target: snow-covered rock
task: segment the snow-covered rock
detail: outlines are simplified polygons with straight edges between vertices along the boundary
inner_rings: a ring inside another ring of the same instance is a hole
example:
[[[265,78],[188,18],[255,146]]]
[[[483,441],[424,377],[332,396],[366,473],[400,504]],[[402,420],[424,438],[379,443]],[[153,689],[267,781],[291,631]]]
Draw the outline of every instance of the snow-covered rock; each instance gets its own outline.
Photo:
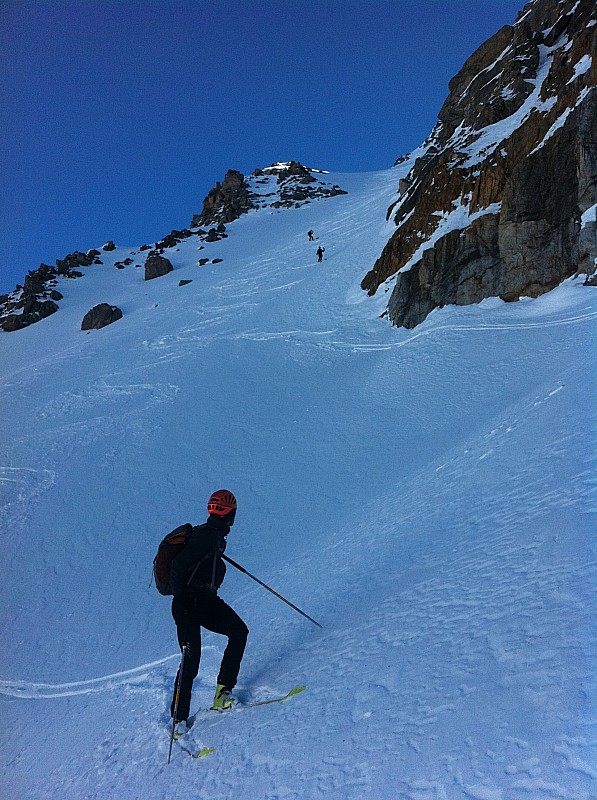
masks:
[[[399,188],[400,194],[389,210],[397,229],[361,286],[373,295],[390,277],[393,290],[387,311],[394,324],[413,328],[434,308],[450,304],[466,305],[494,295],[538,297],[578,271],[593,272],[596,253],[593,238],[580,235],[582,214],[597,202],[597,31],[591,23],[596,15],[594,0],[535,0],[527,5],[514,26],[506,26],[479,48],[449,83],[450,93],[439,115],[439,121],[411,171]]]

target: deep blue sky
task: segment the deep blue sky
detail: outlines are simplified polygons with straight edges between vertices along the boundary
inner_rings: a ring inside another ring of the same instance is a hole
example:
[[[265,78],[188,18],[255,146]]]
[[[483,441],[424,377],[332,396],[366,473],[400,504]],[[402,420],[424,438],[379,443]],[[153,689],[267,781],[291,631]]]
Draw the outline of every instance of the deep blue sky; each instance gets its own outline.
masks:
[[[173,229],[187,226],[210,188],[232,167],[247,173],[278,160],[297,159],[309,166],[337,171],[364,171],[389,168],[397,157],[418,146],[431,131],[448,90],[447,83],[476,48],[504,24],[513,24],[524,0],[382,0],[333,2],[329,0],[147,0],[140,2],[101,0],[0,0],[0,112],[2,119],[0,230],[0,292],[9,291],[41,262],[51,263],[75,250],[86,250],[113,238],[118,244],[152,243]]]

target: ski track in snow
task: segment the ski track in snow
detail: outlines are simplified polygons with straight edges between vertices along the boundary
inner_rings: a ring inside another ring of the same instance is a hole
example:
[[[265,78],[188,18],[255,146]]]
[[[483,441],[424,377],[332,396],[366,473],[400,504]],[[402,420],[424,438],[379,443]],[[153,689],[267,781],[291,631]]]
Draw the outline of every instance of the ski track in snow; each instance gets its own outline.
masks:
[[[148,674],[156,668],[173,659],[179,660],[179,655],[175,654],[165,658],[131,669],[108,675],[81,681],[69,682],[60,684],[38,683],[19,681],[0,681],[0,693],[11,697],[33,699],[49,699],[57,697],[74,696],[115,689],[125,684],[129,686],[139,682],[149,681]]]
[[[591,355],[596,309],[593,292],[573,280],[537,301],[436,310],[415,332],[393,329],[378,318],[384,297],[365,300],[357,285],[388,239],[384,215],[402,171],[366,176],[335,176],[350,194],[298,209],[250,214],[229,226],[229,238],[208,250],[224,263],[199,269],[196,240],[186,240],[172,253],[175,273],[140,288],[138,272],[93,270],[74,284],[60,313],[18,335],[19,351],[4,353],[4,403],[13,423],[6,432],[0,478],[5,556],[2,704],[0,787],[12,800],[165,799],[188,794],[212,800],[466,800],[593,800],[597,797],[594,603],[597,557],[590,526],[597,512]],[[247,620],[252,633],[236,693],[246,703],[276,696],[300,682],[308,690],[285,703],[218,716],[208,712],[222,649],[222,639],[206,634],[192,708],[198,719],[186,738],[189,749],[217,748],[197,763],[175,745],[172,764],[167,767],[169,698],[179,656],[151,657],[174,649],[169,603],[147,587],[155,546],[165,531],[197,515],[197,501],[214,482],[237,485],[242,508],[229,553],[324,624],[320,632],[245,578],[229,572],[222,593]],[[110,298],[125,308],[124,320],[92,336],[73,336],[83,308]],[[318,267],[305,235],[310,226],[326,248],[326,261]],[[41,354],[36,330],[45,325],[47,343]],[[194,284],[176,287],[187,274]]]

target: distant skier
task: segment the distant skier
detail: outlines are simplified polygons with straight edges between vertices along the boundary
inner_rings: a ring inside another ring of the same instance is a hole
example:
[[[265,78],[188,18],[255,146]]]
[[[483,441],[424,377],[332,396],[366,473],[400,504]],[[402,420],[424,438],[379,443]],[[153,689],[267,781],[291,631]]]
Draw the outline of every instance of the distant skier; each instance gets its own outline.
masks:
[[[308,234],[309,241],[314,241],[314,231],[309,229]]]
[[[319,246],[316,252],[318,257],[318,262],[322,262],[323,261],[323,257],[325,250],[326,249],[320,246]]]
[[[248,628],[241,618],[216,594],[225,576],[226,566],[222,558],[226,545],[226,538],[235,520],[237,505],[234,495],[229,490],[220,490],[212,493],[207,505],[209,516],[205,524],[195,527],[183,549],[172,560],[170,570],[173,595],[172,614],[176,624],[178,641],[182,651],[186,644],[186,652],[178,675],[171,707],[171,715],[174,719],[178,686],[178,705],[174,722],[178,736],[187,731],[193,681],[198,673],[201,654],[201,627],[229,638],[220,666],[212,709],[220,711],[229,710],[233,704],[231,693],[236,683],[248,635]]]

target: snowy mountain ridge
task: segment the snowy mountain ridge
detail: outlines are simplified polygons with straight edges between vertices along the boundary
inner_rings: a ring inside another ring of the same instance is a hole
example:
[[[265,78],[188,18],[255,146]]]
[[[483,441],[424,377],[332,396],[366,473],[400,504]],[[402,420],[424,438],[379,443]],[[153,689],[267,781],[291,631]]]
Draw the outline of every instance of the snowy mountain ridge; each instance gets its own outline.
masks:
[[[161,277],[173,268],[165,254],[179,251],[181,242],[198,237],[200,250],[204,249],[203,243],[213,243],[227,237],[226,226],[244,213],[266,209],[295,208],[322,199],[332,198],[346,193],[340,186],[328,182],[320,176],[328,174],[322,170],[308,169],[296,161],[276,163],[264,169],[257,169],[247,178],[236,170],[229,170],[222,183],[218,182],[204,200],[202,213],[194,216],[188,228],[173,231],[152,245],[144,244],[137,248],[117,247],[113,241],[106,242],[100,249],[93,248],[84,253],[77,251],[57,260],[55,267],[45,264],[29,272],[22,287],[18,285],[14,291],[0,297],[0,328],[7,332],[19,331],[56,313],[63,296],[57,287],[62,278],[74,279],[84,277],[83,269],[98,265],[123,269],[132,266],[137,268],[145,267],[145,280]],[[203,256],[197,262],[200,267],[209,263],[210,259]]]
[[[524,8],[514,26],[504,26],[466,61],[459,73],[449,83],[450,93],[440,112],[437,125],[422,146],[396,163],[410,165],[398,182],[398,195],[390,204],[386,215],[393,220],[384,249],[361,281],[361,287],[373,296],[383,284],[384,294],[391,290],[386,314],[393,324],[413,328],[433,310],[449,304],[464,305],[497,295],[507,302],[543,294],[574,274],[594,275],[597,262],[597,150],[593,133],[597,125],[597,18],[592,0],[534,0]],[[247,177],[233,169],[206,195],[201,212],[192,218],[189,228],[176,230],[153,245],[160,255],[194,233],[214,242],[226,235],[225,226],[250,210],[290,208],[342,194],[346,190],[326,180],[324,171],[306,168],[296,161],[278,162]],[[61,298],[54,285],[56,276],[78,277],[81,268],[102,262],[99,250],[67,255],[53,267],[43,264],[26,277],[22,290],[0,297],[0,329],[15,332],[56,312]],[[114,265],[120,268],[134,264],[137,250]],[[162,263],[149,277],[163,274],[171,267]]]
[[[382,250],[388,231],[382,215],[406,164],[383,173],[329,176],[348,194],[294,208],[244,214],[228,226],[229,236],[208,244],[194,234],[167,251],[173,271],[150,282],[133,266],[111,269],[134,251],[124,246],[101,254],[105,264],[86,267],[83,280],[58,279],[65,300],[59,313],[0,340],[3,435],[1,527],[5,537],[2,645],[0,786],[12,798],[164,798],[192,790],[199,796],[420,800],[591,799],[595,794],[594,638],[591,591],[596,561],[590,527],[595,510],[594,403],[590,402],[595,295],[575,278],[542,298],[507,305],[496,299],[432,314],[415,333],[392,328],[379,318],[384,299],[367,299],[359,287],[360,268]],[[214,718],[207,712],[224,643],[208,634],[191,707],[198,719],[187,743],[192,750],[215,747],[214,753],[195,763],[179,748],[167,767],[167,709],[178,657],[168,602],[149,587],[151,562],[160,537],[183,521],[202,522],[206,496],[221,484],[235,490],[240,511],[227,548],[231,556],[323,624],[322,632],[232,569],[221,593],[246,621],[251,633],[236,693],[245,703],[273,697],[300,682],[308,690],[287,703]],[[100,301],[122,307],[124,318],[100,331],[79,331],[82,312]],[[327,248],[322,265],[314,257],[319,242]],[[199,268],[197,258],[206,252],[211,263]]]

